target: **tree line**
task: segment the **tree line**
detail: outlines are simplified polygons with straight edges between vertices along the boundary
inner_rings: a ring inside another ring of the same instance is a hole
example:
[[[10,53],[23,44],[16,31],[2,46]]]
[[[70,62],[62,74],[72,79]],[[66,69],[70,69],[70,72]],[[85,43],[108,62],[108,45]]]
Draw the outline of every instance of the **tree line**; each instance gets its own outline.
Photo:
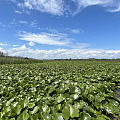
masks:
[[[0,57],[4,57],[8,55],[8,53],[3,53],[5,52],[0,51]]]

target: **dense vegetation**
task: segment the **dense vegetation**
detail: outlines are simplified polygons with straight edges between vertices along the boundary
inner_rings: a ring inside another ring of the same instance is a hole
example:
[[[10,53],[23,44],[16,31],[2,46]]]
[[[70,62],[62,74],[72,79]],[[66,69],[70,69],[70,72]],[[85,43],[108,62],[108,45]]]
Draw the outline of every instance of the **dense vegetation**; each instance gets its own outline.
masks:
[[[34,63],[40,63],[44,61],[41,60],[28,58],[16,57],[11,57],[5,56],[7,57],[4,56],[2,57],[0,57],[0,64],[21,64]]]
[[[119,120],[120,118],[120,62],[94,62],[64,61],[54,62],[46,62],[41,64],[39,63],[35,64],[3,65],[0,66],[0,120],[108,120],[112,119]]]
[[[13,56],[15,57],[9,56],[8,55],[8,54],[1,51],[0,52],[0,64],[22,64],[35,63],[40,63],[44,61],[36,59],[34,59],[25,57],[21,57]]]

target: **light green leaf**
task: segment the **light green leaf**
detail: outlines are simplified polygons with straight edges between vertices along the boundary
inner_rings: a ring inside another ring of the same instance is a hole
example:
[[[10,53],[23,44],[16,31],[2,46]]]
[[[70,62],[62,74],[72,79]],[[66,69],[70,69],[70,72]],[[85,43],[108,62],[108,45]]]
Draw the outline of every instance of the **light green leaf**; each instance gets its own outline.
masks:
[[[65,120],[68,120],[70,116],[70,108],[67,104],[63,109],[62,112],[62,116],[63,116]]]
[[[39,108],[40,107],[36,106],[31,113],[34,114],[38,112]]]
[[[29,108],[33,108],[35,105],[34,101],[33,103],[29,103],[28,106]]]
[[[29,113],[28,115],[27,110],[26,110],[18,116],[17,120],[28,120],[29,116]]]
[[[65,97],[64,99],[63,95],[59,94],[61,95],[57,97],[56,102],[58,103],[62,103],[60,102],[64,101]]]
[[[56,113],[53,118],[53,120],[64,120],[64,119],[61,113]]]
[[[22,109],[20,105],[17,105],[16,111],[17,115],[19,115]]]
[[[50,111],[50,109],[48,105],[44,105],[43,107],[42,105],[42,109],[43,113],[49,113]]]
[[[51,115],[47,113],[41,113],[42,119],[43,120],[51,120]]]
[[[69,104],[70,110],[70,115],[73,119],[75,117],[79,117],[79,109],[74,106],[70,105]]]
[[[80,119],[78,120],[92,120],[90,115],[88,113],[84,112],[83,111],[80,115]]]

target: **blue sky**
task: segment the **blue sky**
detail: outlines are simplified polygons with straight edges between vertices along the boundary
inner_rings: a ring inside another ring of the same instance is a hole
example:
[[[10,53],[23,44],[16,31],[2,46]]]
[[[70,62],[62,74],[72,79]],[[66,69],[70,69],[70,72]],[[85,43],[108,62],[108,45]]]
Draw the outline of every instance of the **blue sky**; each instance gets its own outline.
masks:
[[[36,58],[41,59],[68,58],[110,58],[120,58],[120,4],[120,0],[61,0],[0,0],[0,51],[6,52],[10,55],[15,56],[20,56]]]

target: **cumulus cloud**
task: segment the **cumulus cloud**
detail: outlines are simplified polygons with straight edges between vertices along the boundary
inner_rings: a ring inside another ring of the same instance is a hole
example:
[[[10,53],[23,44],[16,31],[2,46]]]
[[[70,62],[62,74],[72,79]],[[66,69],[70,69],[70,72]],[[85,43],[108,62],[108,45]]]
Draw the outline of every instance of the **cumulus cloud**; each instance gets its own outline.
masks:
[[[17,47],[10,49],[15,52],[24,51],[28,49],[25,44],[20,47]]]
[[[54,45],[63,46],[69,44],[69,43],[71,39],[72,38],[68,38],[67,34],[59,33],[53,34],[55,33],[41,33],[37,34],[33,33],[25,33],[23,34],[19,34],[19,39],[22,40],[23,40],[36,43],[41,44]]]
[[[8,54],[8,55],[13,56],[23,56],[24,57],[29,56],[30,58],[30,54],[28,54],[28,50],[30,49],[25,46],[27,45],[23,45],[19,47],[16,47],[9,49],[6,51]],[[31,53],[31,55],[32,55],[32,54]]]
[[[78,13],[83,9],[90,6],[100,6],[105,8],[110,12],[119,12],[120,10],[120,1],[118,0],[70,0],[70,3],[69,3],[65,0],[23,0],[23,2],[19,2],[18,5],[19,7],[23,8],[27,8],[31,10],[39,10],[37,11],[48,13],[54,15],[63,15],[67,13],[68,15],[68,13],[72,13],[74,15]],[[73,11],[72,6],[75,6],[75,8]],[[70,4],[71,3],[73,4]]]
[[[16,56],[21,56],[34,58],[41,59],[70,59],[68,58],[76,59],[80,59],[95,58],[101,58],[99,59],[106,58],[119,58],[120,56],[120,50],[109,50],[93,49],[62,49],[48,50],[32,49],[28,47],[28,48],[24,45],[23,45],[20,47],[12,48],[7,51],[9,55]]]
[[[31,33],[23,31],[22,32],[22,33],[18,35],[19,39],[18,37],[19,40],[29,41],[28,45],[30,46],[34,46],[36,44],[34,43],[48,45],[53,45],[57,47],[64,47],[77,49],[80,48],[86,48],[90,45],[87,43],[76,42],[74,38],[70,37],[69,36],[68,38],[69,34],[61,33],[57,31],[53,30],[50,32],[43,32],[36,34],[38,33]],[[81,32],[77,30],[79,29],[73,29],[76,30],[71,32],[76,32],[73,34],[78,34],[78,32]]]

